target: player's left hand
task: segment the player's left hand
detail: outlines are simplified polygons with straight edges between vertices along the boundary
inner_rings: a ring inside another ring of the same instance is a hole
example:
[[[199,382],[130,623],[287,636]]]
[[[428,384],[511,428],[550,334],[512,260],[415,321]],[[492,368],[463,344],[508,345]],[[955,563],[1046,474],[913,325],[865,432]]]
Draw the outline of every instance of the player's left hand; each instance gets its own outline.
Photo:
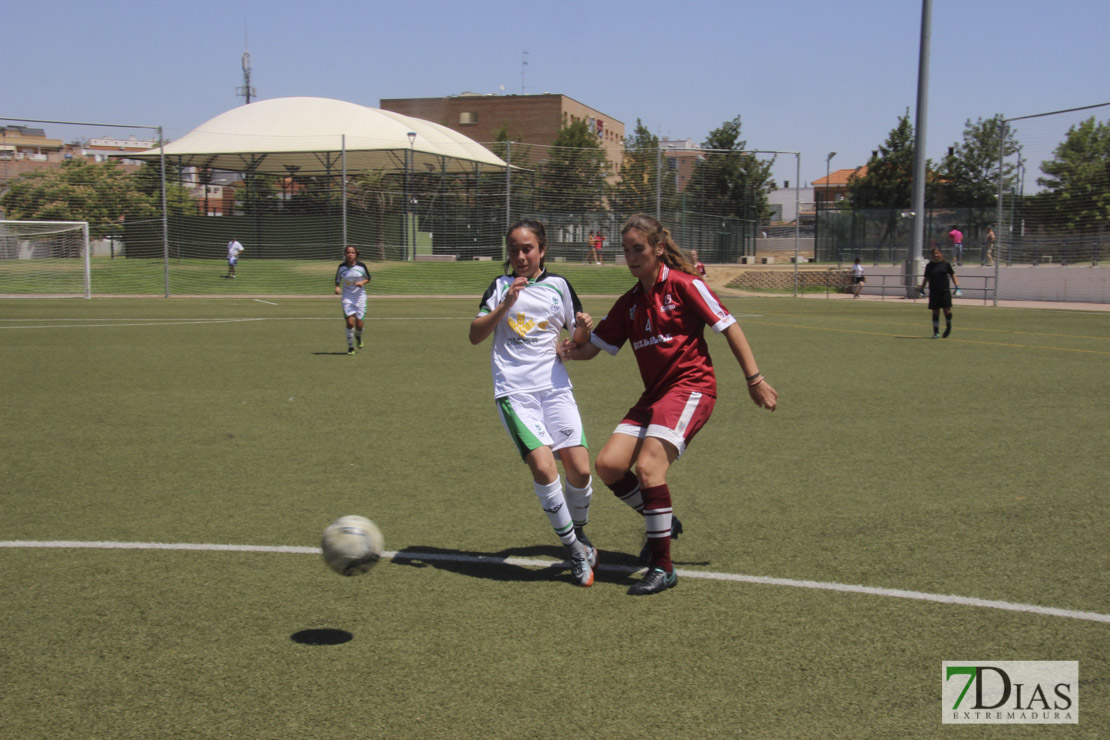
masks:
[[[563,338],[558,345],[558,356],[564,360],[569,360],[571,353],[578,346],[571,338]]]
[[[588,314],[584,312],[578,312],[575,316],[577,326],[584,326],[587,330],[592,332],[593,328],[593,324],[592,317]]]
[[[957,288],[955,292],[955,297],[959,298],[963,298],[962,290],[958,288]]]
[[[778,395],[774,388],[765,380],[763,380],[755,385],[748,386],[749,393],[753,401],[761,408],[765,408],[773,412],[776,408]]]

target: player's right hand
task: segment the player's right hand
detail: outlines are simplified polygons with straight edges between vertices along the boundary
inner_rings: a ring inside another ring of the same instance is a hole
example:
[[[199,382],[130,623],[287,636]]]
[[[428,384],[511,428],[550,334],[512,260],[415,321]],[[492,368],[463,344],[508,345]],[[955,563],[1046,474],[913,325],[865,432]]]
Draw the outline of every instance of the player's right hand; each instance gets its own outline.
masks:
[[[515,302],[519,293],[528,285],[528,278],[521,276],[515,278],[508,291],[504,303],[507,307],[512,306]]]

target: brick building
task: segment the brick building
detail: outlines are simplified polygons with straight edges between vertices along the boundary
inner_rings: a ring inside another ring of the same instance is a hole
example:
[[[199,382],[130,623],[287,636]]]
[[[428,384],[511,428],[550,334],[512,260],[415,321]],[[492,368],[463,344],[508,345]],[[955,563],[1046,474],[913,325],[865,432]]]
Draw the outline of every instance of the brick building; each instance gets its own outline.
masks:
[[[866,176],[868,166],[864,165],[856,168],[840,169],[830,172],[828,176],[815,179],[812,183],[816,205],[821,209],[839,207],[837,203],[848,198],[849,179],[853,176],[862,177]]]
[[[381,109],[434,122],[459,132],[480,143],[488,144],[494,141],[498,130],[506,125],[513,140],[534,146],[531,151],[533,163],[539,163],[547,158],[542,147],[553,145],[560,129],[578,121],[584,121],[591,132],[595,133],[613,168],[612,175],[616,174],[622,162],[625,133],[624,123],[564,95],[547,93],[534,95],[487,95],[464,93],[457,96],[430,98],[382,99],[379,104]]]

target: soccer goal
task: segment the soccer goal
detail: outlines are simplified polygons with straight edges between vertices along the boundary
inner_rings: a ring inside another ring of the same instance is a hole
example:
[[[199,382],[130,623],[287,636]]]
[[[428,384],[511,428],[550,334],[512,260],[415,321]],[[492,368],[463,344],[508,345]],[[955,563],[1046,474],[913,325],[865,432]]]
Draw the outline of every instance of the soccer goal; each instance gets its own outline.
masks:
[[[91,272],[89,230],[87,222],[61,221],[22,221],[0,220],[0,296],[75,297],[91,298]]]

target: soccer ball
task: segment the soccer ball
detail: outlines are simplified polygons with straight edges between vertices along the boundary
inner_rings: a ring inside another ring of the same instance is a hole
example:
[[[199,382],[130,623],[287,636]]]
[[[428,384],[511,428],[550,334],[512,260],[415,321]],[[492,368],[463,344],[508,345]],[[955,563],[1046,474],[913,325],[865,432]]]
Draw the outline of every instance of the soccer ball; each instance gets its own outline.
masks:
[[[361,516],[349,515],[340,517],[325,528],[321,543],[322,553],[327,565],[342,576],[352,576],[364,573],[371,569],[380,559],[384,550],[384,540],[378,527],[370,520]]]

